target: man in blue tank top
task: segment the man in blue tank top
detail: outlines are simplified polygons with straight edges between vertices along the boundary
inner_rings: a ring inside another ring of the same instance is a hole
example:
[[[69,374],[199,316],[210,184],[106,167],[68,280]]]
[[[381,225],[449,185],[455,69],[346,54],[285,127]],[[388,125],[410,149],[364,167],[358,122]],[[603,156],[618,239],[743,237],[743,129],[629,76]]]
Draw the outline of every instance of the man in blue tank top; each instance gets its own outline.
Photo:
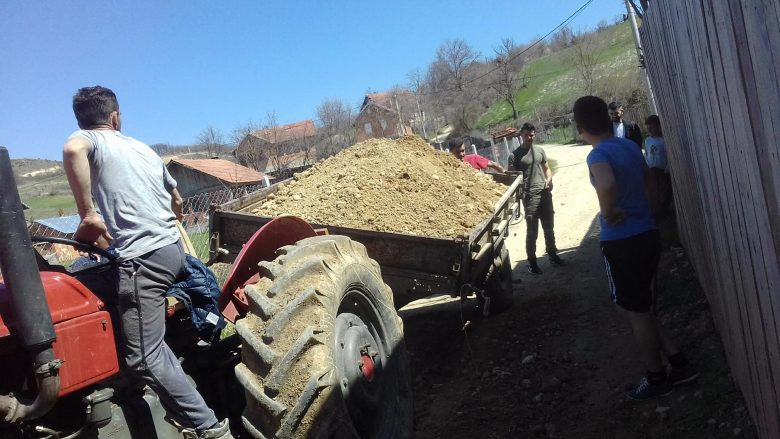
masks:
[[[178,360],[165,342],[165,294],[169,287],[184,276],[184,254],[175,221],[180,212],[181,199],[176,188],[176,182],[167,171],[161,159],[147,145],[121,133],[121,115],[115,94],[107,88],[97,86],[80,89],[73,99],[73,109],[80,129],[71,135],[63,148],[63,164],[81,219],[74,239],[104,246],[110,241],[118,252],[118,291],[116,299],[123,339],[118,347],[131,373],[154,390],[171,418],[187,430],[187,437],[218,439],[232,438],[227,419],[219,422],[184,372]]]
[[[578,99],[574,105],[574,120],[583,139],[594,147],[587,158],[591,182],[596,190],[600,208],[601,244],[612,299],[630,323],[646,374],[637,387],[627,395],[634,399],[646,399],[670,394],[673,386],[695,380],[698,376],[683,354],[674,344],[653,313],[653,279],[660,258],[661,246],[659,234],[654,223],[655,190],[652,175],[640,151],[632,141],[614,137],[606,103],[598,97],[586,96]],[[669,374],[662,362],[662,354],[668,359],[670,366]]]

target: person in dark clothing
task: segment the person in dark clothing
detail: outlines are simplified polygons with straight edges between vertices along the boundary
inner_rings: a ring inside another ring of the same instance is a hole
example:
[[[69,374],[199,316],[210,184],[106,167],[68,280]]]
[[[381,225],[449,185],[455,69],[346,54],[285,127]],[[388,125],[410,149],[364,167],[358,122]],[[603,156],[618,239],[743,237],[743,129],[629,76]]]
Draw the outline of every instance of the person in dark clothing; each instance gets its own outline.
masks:
[[[522,143],[512,154],[509,158],[510,169],[523,172],[523,204],[525,212],[527,229],[526,238],[526,249],[528,261],[528,271],[533,274],[541,274],[542,271],[537,262],[536,253],[536,245],[539,224],[541,220],[544,235],[546,250],[550,263],[559,266],[564,265],[564,261],[557,255],[554,232],[554,213],[552,199],[552,173],[548,165],[545,150],[533,146],[536,131],[534,125],[526,122],[521,128],[520,134]]]
[[[686,357],[676,346],[653,312],[654,292],[653,280],[661,254],[660,236],[654,222],[652,207],[656,200],[652,174],[640,152],[632,147],[628,140],[613,137],[604,101],[594,96],[584,96],[575,101],[573,110],[577,131],[593,148],[587,158],[590,180],[596,191],[600,210],[600,242],[612,300],[630,324],[646,375],[635,389],[627,393],[630,398],[640,400],[667,395],[672,392],[673,386],[694,381],[700,375],[689,363]],[[670,367],[668,373],[662,361],[662,354],[668,360]]]
[[[612,121],[612,132],[614,137],[629,139],[635,143],[641,150],[643,142],[643,137],[640,126],[633,122],[623,119],[624,110],[623,105],[614,101],[608,105],[609,115]]]

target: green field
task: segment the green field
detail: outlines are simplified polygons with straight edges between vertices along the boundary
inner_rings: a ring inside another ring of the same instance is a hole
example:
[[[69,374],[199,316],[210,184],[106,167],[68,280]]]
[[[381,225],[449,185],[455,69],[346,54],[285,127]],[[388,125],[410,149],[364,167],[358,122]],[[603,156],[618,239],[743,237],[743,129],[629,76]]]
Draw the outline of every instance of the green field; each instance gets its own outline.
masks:
[[[530,61],[521,72],[519,76],[527,79],[526,87],[518,92],[515,99],[520,121],[531,120],[538,120],[537,110],[541,108],[568,108],[576,97],[585,94],[584,86],[579,76],[576,64],[576,47],[570,47],[561,51]],[[609,89],[608,81],[617,81],[628,76],[629,72],[637,69],[636,57],[629,23],[622,23],[603,30],[594,36],[593,48],[598,64],[594,72],[597,89]],[[511,107],[506,101],[496,101],[477,121],[477,129],[488,129],[501,124],[511,122],[512,114]]]
[[[31,207],[25,211],[25,218],[29,221],[54,217],[59,216],[60,208],[65,215],[72,215],[77,213],[75,202],[72,195],[43,195],[41,196],[32,196],[22,197],[22,201]]]

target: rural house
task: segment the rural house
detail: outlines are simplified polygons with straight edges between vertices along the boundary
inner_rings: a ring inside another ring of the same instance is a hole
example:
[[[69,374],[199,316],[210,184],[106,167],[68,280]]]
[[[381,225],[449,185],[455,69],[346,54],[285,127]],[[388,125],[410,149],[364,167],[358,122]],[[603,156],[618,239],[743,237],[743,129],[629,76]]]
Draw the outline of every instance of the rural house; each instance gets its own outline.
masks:
[[[249,186],[263,184],[264,174],[230,161],[221,159],[172,159],[166,166],[171,175],[176,179],[181,196],[185,198],[198,194],[226,188],[237,190]]]
[[[390,92],[367,94],[364,98],[360,111],[355,120],[356,140],[360,142],[370,138],[394,138],[413,134],[412,129],[408,124],[415,115],[415,99],[413,95],[405,90],[399,93]],[[399,127],[403,120],[403,128]]]
[[[315,149],[317,138],[317,128],[311,120],[306,120],[285,125],[280,125],[252,132],[245,137],[233,153],[236,158],[241,164],[263,172],[281,175],[296,167],[306,166],[312,164],[316,158]]]

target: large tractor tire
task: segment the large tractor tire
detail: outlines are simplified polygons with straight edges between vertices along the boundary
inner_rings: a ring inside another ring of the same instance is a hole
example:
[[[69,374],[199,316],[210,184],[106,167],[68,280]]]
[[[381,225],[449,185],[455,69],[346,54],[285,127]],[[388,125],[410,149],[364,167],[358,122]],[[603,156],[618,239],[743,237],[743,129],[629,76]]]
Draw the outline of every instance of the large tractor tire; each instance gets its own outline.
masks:
[[[486,315],[494,315],[510,309],[514,302],[514,288],[512,274],[512,269],[508,251],[506,247],[502,247],[500,255],[496,257],[493,263],[492,271],[486,282],[485,289],[487,294],[490,299],[489,304],[485,299],[480,300],[480,306]]]
[[[248,315],[236,323],[236,330],[242,341],[242,363],[236,367],[237,378],[246,391],[247,403],[242,416],[243,425],[254,438],[409,438],[412,434],[412,399],[409,370],[403,337],[402,322],[394,307],[391,289],[383,283],[378,264],[369,258],[363,245],[342,236],[321,236],[306,239],[280,249],[274,262],[260,262],[261,281],[244,289],[250,305]]]

